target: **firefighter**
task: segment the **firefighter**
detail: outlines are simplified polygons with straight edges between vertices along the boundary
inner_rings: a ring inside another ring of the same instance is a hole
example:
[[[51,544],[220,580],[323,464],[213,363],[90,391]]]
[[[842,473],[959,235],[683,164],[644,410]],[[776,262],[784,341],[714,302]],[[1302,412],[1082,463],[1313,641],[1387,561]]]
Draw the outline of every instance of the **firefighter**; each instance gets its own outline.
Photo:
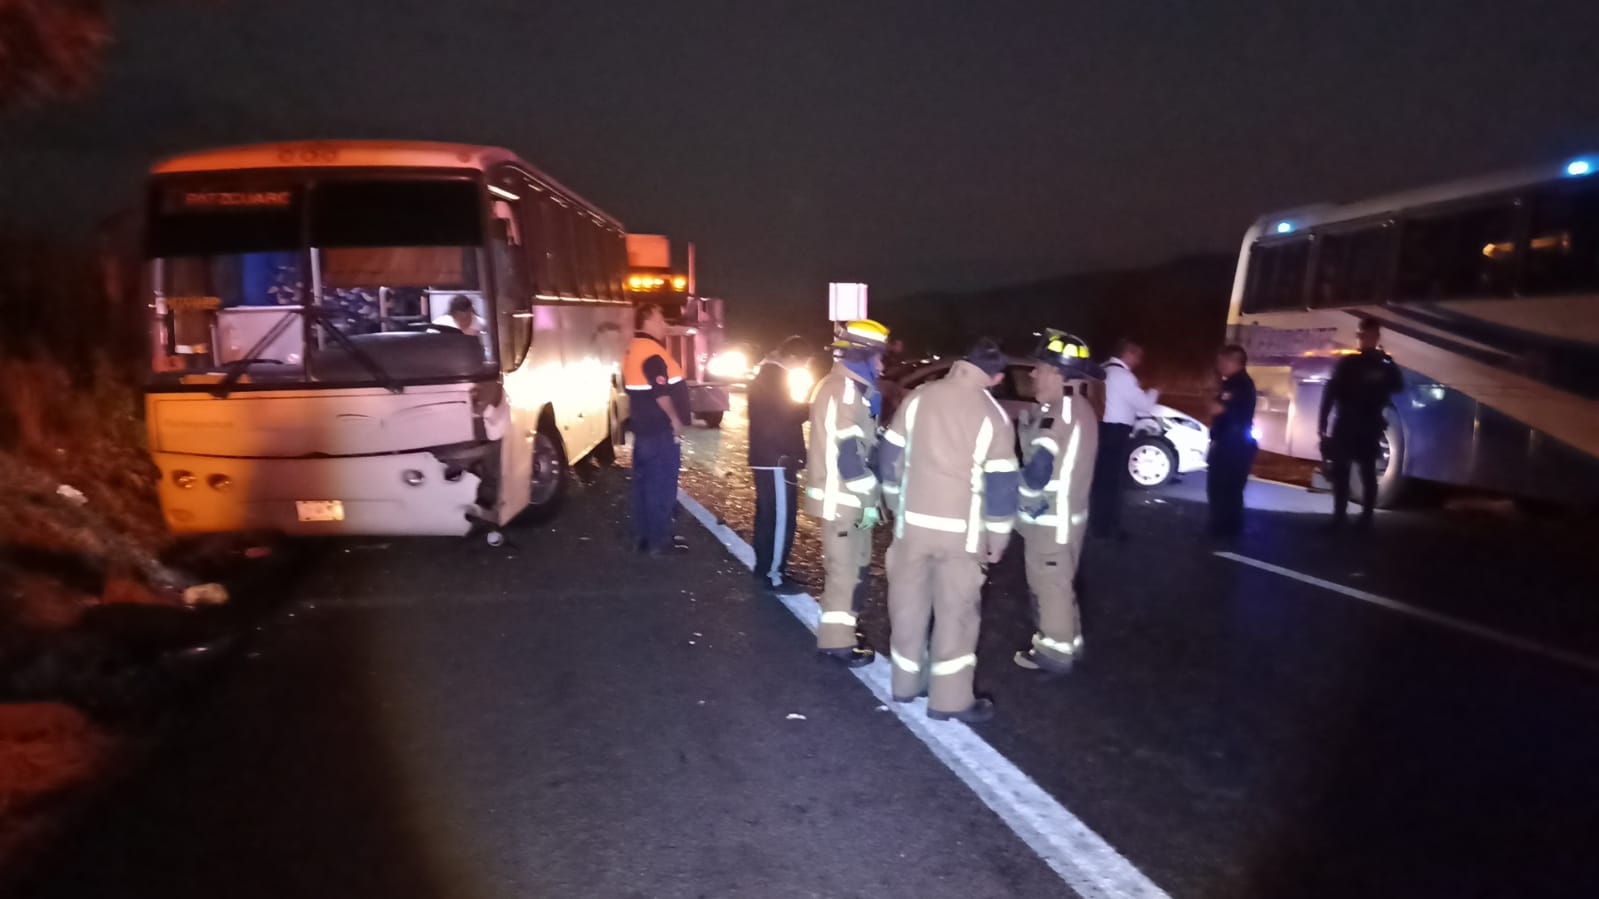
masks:
[[[681,367],[664,345],[667,327],[661,307],[647,304],[636,311],[636,334],[623,359],[623,381],[629,401],[629,418],[634,437],[632,476],[633,520],[638,551],[652,555],[684,552],[685,547],[673,537],[672,526],[681,460],[680,438],[690,414],[688,392]]]
[[[887,556],[893,696],[902,703],[927,694],[929,718],[979,722],[993,717],[993,701],[974,696],[973,685],[979,627],[979,607],[987,566],[999,561],[1009,541],[1018,504],[1019,467],[1014,451],[1015,431],[1007,414],[988,391],[1002,380],[1008,360],[994,341],[984,338],[944,378],[915,390],[900,407],[892,427],[885,433],[881,463],[884,487],[895,513],[894,539]]]
[[[1074,582],[1086,532],[1098,441],[1098,422],[1088,395],[1089,381],[1104,379],[1104,370],[1090,361],[1087,344],[1062,331],[1046,330],[1035,355],[1039,361],[1034,371],[1035,395],[1039,403],[1036,416],[1023,421],[1021,431],[1023,460],[1018,529],[1023,539],[1026,576],[1035,620],[1035,632],[1028,648],[1015,653],[1014,663],[1028,670],[1061,673],[1069,672],[1083,646]]]
[[[812,392],[805,492],[807,512],[821,520],[825,578],[817,640],[819,654],[853,668],[869,664],[876,656],[857,629],[857,617],[863,605],[872,547],[872,531],[880,519],[880,484],[873,470],[881,396],[876,386],[887,341],[888,329],[873,320],[849,321],[838,330],[834,346],[836,360],[831,372],[818,383]]]

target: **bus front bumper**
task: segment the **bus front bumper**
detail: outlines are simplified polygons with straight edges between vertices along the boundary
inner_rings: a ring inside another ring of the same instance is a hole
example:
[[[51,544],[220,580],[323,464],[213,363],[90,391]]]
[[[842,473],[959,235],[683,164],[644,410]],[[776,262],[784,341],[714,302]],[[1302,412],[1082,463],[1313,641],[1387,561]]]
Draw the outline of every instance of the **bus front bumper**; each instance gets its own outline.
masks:
[[[468,472],[449,471],[454,480],[446,479],[446,464],[428,451],[388,455],[281,459],[232,458],[155,452],[152,458],[161,471],[160,500],[166,522],[174,533],[187,533],[271,530],[301,536],[372,535],[467,535],[480,508],[475,503],[480,478]]]

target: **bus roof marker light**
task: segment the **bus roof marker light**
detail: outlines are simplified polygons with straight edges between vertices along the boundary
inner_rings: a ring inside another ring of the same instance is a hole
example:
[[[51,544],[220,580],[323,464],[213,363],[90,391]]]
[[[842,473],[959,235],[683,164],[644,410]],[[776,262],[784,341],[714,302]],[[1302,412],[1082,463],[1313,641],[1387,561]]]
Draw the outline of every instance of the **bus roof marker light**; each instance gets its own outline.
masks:
[[[1293,232],[1294,226],[1290,221],[1281,221],[1276,224],[1275,229],[1276,233],[1281,234],[1288,234]]]
[[[1566,165],[1565,170],[1566,175],[1574,177],[1585,176],[1594,173],[1594,165],[1592,161],[1584,158],[1572,160]]]

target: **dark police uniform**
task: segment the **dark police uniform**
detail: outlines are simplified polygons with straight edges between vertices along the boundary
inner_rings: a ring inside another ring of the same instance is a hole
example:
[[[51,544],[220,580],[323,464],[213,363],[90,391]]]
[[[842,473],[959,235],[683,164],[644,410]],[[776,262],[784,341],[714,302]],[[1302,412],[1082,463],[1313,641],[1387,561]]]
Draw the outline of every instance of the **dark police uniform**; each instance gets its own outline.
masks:
[[[1341,358],[1325,389],[1320,409],[1318,433],[1327,434],[1328,416],[1336,410],[1329,441],[1324,451],[1331,463],[1330,477],[1334,487],[1334,521],[1341,522],[1346,519],[1351,466],[1359,466],[1363,489],[1362,524],[1370,524],[1377,487],[1376,460],[1380,450],[1380,440],[1386,427],[1384,413],[1393,395],[1403,389],[1402,373],[1390,356],[1378,348]]]
[[[657,402],[660,397],[669,397],[681,422],[688,422],[690,414],[689,396],[681,368],[663,345],[643,332],[638,332],[629,348],[623,362],[624,386],[629,399],[629,419],[634,438],[632,481],[633,521],[640,551],[659,553],[670,549],[673,541],[672,521],[677,495],[681,450],[670,419]]]
[[[1223,536],[1237,535],[1242,531],[1244,512],[1244,489],[1258,448],[1251,432],[1257,397],[1254,382],[1246,372],[1240,371],[1223,380],[1216,401],[1222,408],[1211,424],[1211,442],[1208,455],[1207,489],[1211,533]]]
[[[761,366],[747,391],[749,424],[748,463],[754,476],[756,488],[756,511],[754,541],[756,579],[772,586],[781,586],[786,576],[785,566],[793,545],[797,507],[797,473],[804,463],[806,449],[803,428],[809,414],[808,403],[794,401],[789,392],[788,368],[769,358]]]

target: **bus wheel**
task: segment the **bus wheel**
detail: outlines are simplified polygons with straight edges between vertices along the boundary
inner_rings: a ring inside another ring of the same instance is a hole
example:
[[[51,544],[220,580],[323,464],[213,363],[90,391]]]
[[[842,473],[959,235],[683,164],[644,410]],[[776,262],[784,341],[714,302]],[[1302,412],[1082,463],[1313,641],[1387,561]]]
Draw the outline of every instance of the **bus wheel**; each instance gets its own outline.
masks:
[[[1403,431],[1395,411],[1391,408],[1385,410],[1385,431],[1380,439],[1377,461],[1377,490],[1375,498],[1375,507],[1385,509],[1392,508],[1399,504],[1405,492],[1405,478],[1401,475],[1405,448]],[[1363,505],[1367,503],[1357,468],[1351,465],[1351,496]]]
[[[540,423],[533,440],[532,478],[530,488],[530,499],[527,516],[532,521],[545,521],[557,512],[565,496],[567,485],[568,465],[564,446],[552,422],[546,418]]]
[[[723,418],[724,413],[719,411],[714,412],[703,413],[700,417],[702,421],[708,428],[715,429],[720,428]]]

